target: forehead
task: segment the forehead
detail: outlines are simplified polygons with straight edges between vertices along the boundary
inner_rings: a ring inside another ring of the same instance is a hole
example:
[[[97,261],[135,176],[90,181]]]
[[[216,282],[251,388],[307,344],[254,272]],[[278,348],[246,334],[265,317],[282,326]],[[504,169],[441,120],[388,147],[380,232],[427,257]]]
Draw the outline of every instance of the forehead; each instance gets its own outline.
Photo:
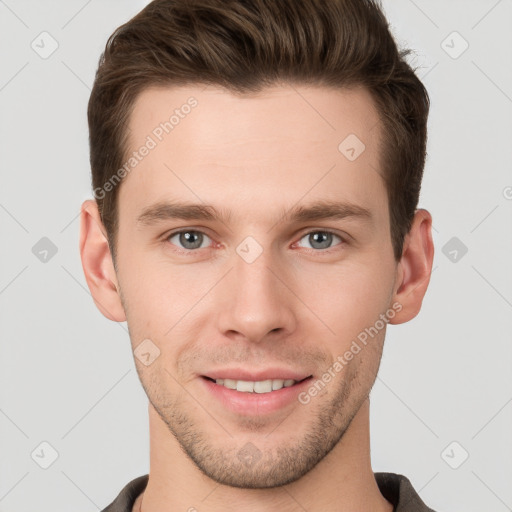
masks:
[[[336,141],[351,130],[365,136],[376,135],[379,130],[372,130],[380,122],[371,94],[365,88],[336,89],[319,86],[284,85],[269,87],[258,93],[237,94],[224,88],[199,86],[177,87],[151,87],[143,90],[135,100],[129,122],[130,142],[136,145],[137,140],[151,133],[159,140],[160,136],[181,142],[200,143],[202,152],[215,149],[220,144],[224,146],[242,142],[250,143],[256,135],[270,139],[288,140],[292,142],[301,135],[307,135],[311,143]],[[193,121],[183,122],[191,117]],[[172,137],[164,137],[172,132]],[[189,136],[192,129],[194,137]]]
[[[270,87],[256,94],[237,95],[224,89],[194,85],[179,87],[154,87],[143,91],[136,100],[129,120],[127,160],[133,160],[119,192],[121,205],[125,199],[134,208],[143,209],[147,203],[166,200],[170,194],[198,202],[204,198],[209,203],[226,201],[228,197],[248,212],[263,204],[262,194],[277,201],[293,204],[307,194],[312,198],[316,194],[323,199],[339,199],[342,192],[348,196],[340,199],[369,201],[371,195],[383,191],[379,159],[380,120],[370,93],[364,89],[339,89],[285,85]]]

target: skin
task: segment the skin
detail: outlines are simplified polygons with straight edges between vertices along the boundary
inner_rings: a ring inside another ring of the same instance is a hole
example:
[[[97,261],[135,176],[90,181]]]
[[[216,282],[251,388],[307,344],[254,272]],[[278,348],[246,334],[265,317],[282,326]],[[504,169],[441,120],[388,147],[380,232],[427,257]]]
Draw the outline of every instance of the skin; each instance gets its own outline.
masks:
[[[417,210],[399,262],[394,259],[390,233],[388,202],[379,159],[381,124],[370,94],[363,89],[341,90],[280,84],[256,94],[239,96],[215,87],[147,88],[137,99],[130,120],[129,151],[139,148],[156,127],[192,95],[199,103],[125,178],[119,188],[118,257],[114,266],[95,200],[82,204],[80,249],[85,276],[96,305],[106,317],[116,322],[127,320],[133,350],[147,338],[160,350],[159,356],[147,367],[135,356],[136,369],[149,399],[150,445],[150,478],[145,492],[133,509],[147,512],[185,510],[212,511],[392,511],[393,507],[379,492],[370,463],[369,394],[378,372],[386,329],[382,328],[307,405],[294,400],[269,414],[249,415],[227,409],[207,391],[201,376],[220,368],[262,369],[279,366],[319,379],[365,328],[375,325],[380,315],[395,307],[392,323],[403,323],[416,316],[428,285],[433,257],[430,213]],[[232,217],[219,220],[163,219],[149,225],[136,220],[147,207],[166,200],[209,204]],[[307,205],[321,201],[338,201],[367,210],[369,215],[291,223],[281,215],[299,204]],[[337,147],[350,134],[356,134],[367,148],[355,161],[349,161]],[[263,252],[250,264],[235,250],[248,235],[255,239]],[[184,228],[204,234],[197,249],[170,232]],[[245,463],[238,454],[250,442],[260,457],[253,465]],[[322,247],[311,235],[325,230],[335,233]]]

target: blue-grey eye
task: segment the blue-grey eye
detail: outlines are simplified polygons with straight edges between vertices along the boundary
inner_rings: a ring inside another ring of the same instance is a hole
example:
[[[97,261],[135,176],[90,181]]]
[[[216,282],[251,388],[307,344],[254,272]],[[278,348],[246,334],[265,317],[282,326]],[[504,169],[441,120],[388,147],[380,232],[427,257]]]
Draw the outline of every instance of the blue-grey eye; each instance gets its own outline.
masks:
[[[326,249],[330,248],[333,241],[333,237],[337,238],[342,242],[343,240],[337,235],[328,231],[312,231],[301,238],[301,240],[306,239],[310,245],[310,248],[315,249]]]
[[[189,230],[184,230],[186,231],[177,232],[169,236],[168,240],[176,245],[176,242],[173,242],[172,239],[178,237],[178,247],[189,250],[192,250],[202,248],[203,242],[209,239],[205,234],[199,231]]]

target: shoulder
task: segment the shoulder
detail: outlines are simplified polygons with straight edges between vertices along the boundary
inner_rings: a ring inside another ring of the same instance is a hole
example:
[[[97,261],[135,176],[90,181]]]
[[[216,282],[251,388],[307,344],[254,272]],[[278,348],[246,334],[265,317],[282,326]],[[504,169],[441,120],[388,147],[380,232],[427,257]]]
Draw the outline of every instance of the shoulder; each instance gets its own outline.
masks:
[[[105,508],[102,512],[131,512],[134,504],[138,496],[145,490],[148,480],[148,474],[136,478],[128,483],[120,492],[113,502]]]
[[[424,503],[412,485],[409,479],[405,476],[400,474],[383,472],[374,473],[381,494],[394,505],[394,512],[435,512]]]

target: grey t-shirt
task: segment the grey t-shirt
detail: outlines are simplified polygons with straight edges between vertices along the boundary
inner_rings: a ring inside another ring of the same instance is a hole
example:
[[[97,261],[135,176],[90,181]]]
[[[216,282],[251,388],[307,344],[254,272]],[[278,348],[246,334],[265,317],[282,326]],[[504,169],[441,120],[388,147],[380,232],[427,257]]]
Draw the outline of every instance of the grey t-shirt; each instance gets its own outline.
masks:
[[[394,512],[436,512],[426,506],[412,486],[408,478],[400,474],[380,472],[374,474],[381,493],[388,501],[394,505]],[[121,491],[115,500],[101,512],[131,512],[136,498],[145,490],[148,480],[148,475],[143,475],[129,482]]]

